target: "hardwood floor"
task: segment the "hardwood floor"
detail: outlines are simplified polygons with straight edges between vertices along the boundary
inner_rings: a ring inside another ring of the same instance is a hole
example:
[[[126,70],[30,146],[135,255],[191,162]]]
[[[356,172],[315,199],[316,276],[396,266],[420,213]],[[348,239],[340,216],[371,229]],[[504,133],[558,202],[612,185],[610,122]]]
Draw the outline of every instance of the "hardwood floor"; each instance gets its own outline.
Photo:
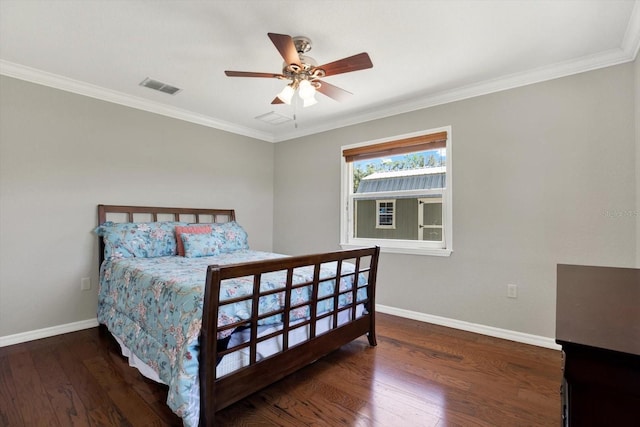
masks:
[[[365,338],[359,339],[285,379],[219,412],[216,419],[216,426],[274,425],[291,426],[560,426],[561,353],[557,351],[507,341],[382,314],[377,314],[378,347],[370,348]],[[0,348],[0,426],[179,426],[182,422],[165,406],[166,388],[143,378],[120,356],[118,347],[111,337],[95,328],[7,347]]]

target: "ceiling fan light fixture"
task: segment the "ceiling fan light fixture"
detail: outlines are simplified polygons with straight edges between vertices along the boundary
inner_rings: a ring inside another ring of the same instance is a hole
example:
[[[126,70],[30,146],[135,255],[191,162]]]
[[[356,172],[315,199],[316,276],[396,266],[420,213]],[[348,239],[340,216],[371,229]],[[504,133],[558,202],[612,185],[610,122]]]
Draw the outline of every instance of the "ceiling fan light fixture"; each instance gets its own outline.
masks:
[[[312,98],[303,99],[303,107],[308,107],[317,104],[318,101],[314,98],[316,97],[310,97]]]
[[[302,80],[299,85],[299,95],[303,100],[314,99],[315,94],[316,90],[314,86],[307,80]]]
[[[277,96],[281,101],[288,105],[290,105],[292,100],[292,98],[295,92],[294,88],[290,85],[286,85],[283,89]]]

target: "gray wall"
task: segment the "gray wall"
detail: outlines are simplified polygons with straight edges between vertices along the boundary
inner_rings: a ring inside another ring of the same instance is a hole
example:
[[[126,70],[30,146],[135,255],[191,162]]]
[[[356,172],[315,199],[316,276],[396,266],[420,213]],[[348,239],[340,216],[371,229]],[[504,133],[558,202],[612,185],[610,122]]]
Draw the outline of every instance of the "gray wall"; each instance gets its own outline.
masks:
[[[264,142],[6,77],[0,78],[0,337],[23,332],[95,318],[97,294],[97,239],[91,232],[97,221],[96,204],[119,204],[235,208],[239,222],[247,228],[252,248],[272,250],[273,198],[273,144]],[[80,277],[90,277],[93,285],[92,291],[80,291]]]
[[[91,232],[96,220],[97,203],[235,208],[254,248],[289,253],[303,253],[339,249],[340,146],[451,124],[453,137],[454,253],[448,258],[391,254],[382,254],[378,302],[388,306],[553,338],[555,321],[555,264],[572,263],[619,266],[640,266],[638,219],[640,207],[640,139],[634,124],[640,120],[640,67],[637,62],[417,111],[275,145],[5,77],[0,79],[0,337],[95,318],[97,279],[97,240]],[[519,284],[519,299],[506,299],[506,283]],[[92,277],[93,290],[80,292],[80,277]]]
[[[378,302],[387,306],[547,337],[555,336],[556,263],[569,263],[633,267],[636,262],[636,217],[623,214],[636,210],[636,160],[634,64],[625,64],[391,117],[277,144],[275,151],[274,250],[286,253],[303,253],[337,249],[339,241],[340,189],[340,146],[448,125],[452,125],[453,203],[453,253],[449,258],[384,253],[380,260]],[[506,299],[506,284],[518,284],[518,299]]]
[[[636,244],[636,267],[640,268],[640,59],[636,58],[634,65],[635,73],[635,112],[636,134],[636,208],[634,212],[636,219],[636,235],[637,239]]]

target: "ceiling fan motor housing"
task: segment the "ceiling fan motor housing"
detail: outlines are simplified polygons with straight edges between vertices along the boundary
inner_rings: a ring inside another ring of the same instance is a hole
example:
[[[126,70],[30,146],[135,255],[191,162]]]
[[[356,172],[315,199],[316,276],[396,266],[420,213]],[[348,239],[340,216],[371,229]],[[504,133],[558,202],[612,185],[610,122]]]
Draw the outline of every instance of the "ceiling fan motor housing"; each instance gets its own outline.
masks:
[[[318,65],[317,61],[312,57],[304,55],[307,52],[311,50],[312,42],[309,38],[302,36],[298,36],[291,38],[298,54],[300,65],[283,63],[283,74],[293,80],[313,80],[325,74],[319,70],[317,72],[314,70]]]
[[[297,36],[292,38],[293,42],[298,53],[301,55],[311,50],[312,46],[312,42],[309,38],[302,36]]]
[[[313,58],[299,53],[300,65],[283,63],[283,69],[282,73],[289,78],[296,79],[296,75],[298,79],[312,80],[324,76],[324,70],[317,68],[319,63]]]

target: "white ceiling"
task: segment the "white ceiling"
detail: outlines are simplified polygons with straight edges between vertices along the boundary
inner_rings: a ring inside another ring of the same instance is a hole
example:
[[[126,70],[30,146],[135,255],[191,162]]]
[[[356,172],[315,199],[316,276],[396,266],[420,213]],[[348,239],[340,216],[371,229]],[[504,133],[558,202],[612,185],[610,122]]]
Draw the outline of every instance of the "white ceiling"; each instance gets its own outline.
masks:
[[[444,1],[394,0],[270,0],[166,1],[138,0],[0,0],[0,73],[268,141],[277,142],[364,121],[634,60],[640,45],[640,1],[622,0],[450,0]],[[267,36],[268,32],[310,37],[314,46],[308,54],[321,64],[368,51],[374,68],[325,78],[329,82],[355,94],[342,104],[318,93],[319,104],[306,108],[269,104],[286,83],[276,79],[225,77],[224,70],[281,73],[282,59]],[[183,89],[173,96],[138,86],[147,76]],[[290,117],[296,114],[296,121],[273,126],[255,118],[271,111]]]

